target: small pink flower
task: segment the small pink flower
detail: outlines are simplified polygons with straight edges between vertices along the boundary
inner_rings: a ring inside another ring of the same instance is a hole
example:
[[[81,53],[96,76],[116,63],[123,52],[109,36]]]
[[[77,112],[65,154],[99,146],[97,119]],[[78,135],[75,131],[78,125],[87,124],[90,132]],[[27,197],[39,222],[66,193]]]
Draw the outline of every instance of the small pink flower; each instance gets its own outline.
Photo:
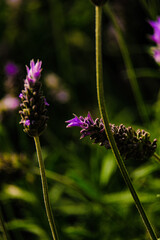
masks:
[[[153,48],[152,51],[153,56],[155,60],[159,65],[160,63],[160,48]]]

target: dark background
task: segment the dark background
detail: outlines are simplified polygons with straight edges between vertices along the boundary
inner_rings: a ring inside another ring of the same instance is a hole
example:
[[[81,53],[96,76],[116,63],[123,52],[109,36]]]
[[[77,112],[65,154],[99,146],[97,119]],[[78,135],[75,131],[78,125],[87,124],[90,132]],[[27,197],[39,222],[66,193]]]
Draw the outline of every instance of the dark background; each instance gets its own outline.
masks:
[[[49,104],[48,113],[49,117],[48,126],[40,138],[45,164],[51,202],[60,239],[68,240],[97,239],[109,239],[120,240],[124,239],[137,240],[149,239],[140,217],[116,165],[114,157],[109,150],[94,144],[88,139],[79,140],[79,128],[66,129],[65,121],[73,117],[73,113],[86,116],[89,110],[94,118],[100,117],[98,108],[96,92],[95,67],[95,12],[94,5],[88,0],[0,0],[0,7],[0,149],[0,201],[2,213],[11,238],[16,240],[31,239],[47,240],[51,238],[43,203],[38,167],[33,139],[25,134],[19,123],[20,119],[18,108],[11,110],[4,106],[4,98],[9,94],[17,99],[21,91],[26,74],[25,64],[29,66],[31,59],[42,60],[42,77],[43,91]],[[150,49],[154,44],[149,37],[154,32],[148,22],[149,19],[155,20],[160,12],[160,4],[155,0],[148,1],[144,0],[110,0],[103,8],[103,22],[102,40],[105,96],[110,122],[147,130],[151,135],[151,141],[155,138],[159,139],[160,129],[159,67],[150,54]],[[159,230],[160,207],[159,192],[159,165],[154,158],[144,162],[132,161],[128,160],[126,164],[136,189],[149,217],[155,228],[158,236]],[[135,98],[126,69],[123,53],[118,41],[120,34],[122,34],[125,46],[129,53],[129,58],[132,64],[148,116],[149,121],[144,121]],[[18,73],[13,76],[9,76],[4,69],[10,61],[18,66]],[[116,29],[108,13],[108,6],[118,24],[120,33]]]

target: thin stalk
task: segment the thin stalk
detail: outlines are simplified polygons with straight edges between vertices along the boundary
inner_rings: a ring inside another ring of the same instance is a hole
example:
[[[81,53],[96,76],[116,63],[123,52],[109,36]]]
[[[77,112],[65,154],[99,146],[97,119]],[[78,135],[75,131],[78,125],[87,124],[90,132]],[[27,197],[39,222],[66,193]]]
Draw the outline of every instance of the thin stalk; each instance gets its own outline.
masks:
[[[156,153],[153,154],[153,155],[160,164],[160,156]]]
[[[142,121],[145,123],[149,123],[149,119],[147,110],[141,93],[138,82],[136,76],[135,70],[134,70],[130,55],[128,50],[127,45],[123,36],[123,34],[120,28],[116,18],[114,14],[108,4],[105,5],[105,10],[107,14],[113,23],[116,30],[117,34],[116,33],[118,43],[120,48],[121,52],[126,68],[126,70],[128,77],[132,90],[136,103],[138,111]]]
[[[48,193],[48,187],[45,173],[45,169],[43,161],[42,156],[41,148],[39,138],[37,135],[34,139],[36,147],[37,154],[39,166],[41,178],[43,194],[44,202],[46,210],[46,212],[50,227],[53,239],[53,240],[57,240],[59,239],[58,236],[54,219],[50,203]]]
[[[1,209],[0,211],[0,224],[3,236],[3,240],[9,240],[9,239],[5,225],[2,215]]]
[[[153,240],[157,240],[156,234],[155,233],[149,221],[143,208],[136,192],[133,186],[126,168],[120,154],[113,136],[109,125],[109,120],[105,105],[104,97],[103,80],[102,59],[102,52],[101,45],[102,47],[101,40],[101,25],[102,11],[102,7],[100,6],[101,7],[96,6],[95,8],[96,12],[96,28],[95,32],[96,50],[96,69],[97,89],[97,95],[99,108],[101,116],[102,119],[105,127],[105,131],[109,141],[111,147],[116,159],[118,166],[125,181],[129,189],[134,200],[136,206],[138,210],[151,239]]]

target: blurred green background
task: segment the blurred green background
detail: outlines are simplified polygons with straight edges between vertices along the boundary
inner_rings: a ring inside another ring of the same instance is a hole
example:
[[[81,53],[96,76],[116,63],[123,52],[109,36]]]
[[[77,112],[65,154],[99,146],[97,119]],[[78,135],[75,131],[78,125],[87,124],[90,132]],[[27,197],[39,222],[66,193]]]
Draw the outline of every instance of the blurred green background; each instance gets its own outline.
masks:
[[[79,129],[66,129],[65,121],[73,117],[73,113],[86,116],[89,110],[95,120],[99,115],[96,96],[95,65],[95,43],[94,36],[95,30],[94,7],[89,0],[0,0],[0,7],[0,145],[0,202],[1,212],[12,240],[50,240],[51,236],[44,208],[39,171],[33,139],[26,135],[19,124],[20,118],[18,112],[18,107],[12,108],[10,104],[13,100],[17,100],[26,75],[25,65],[29,65],[30,59],[40,59],[43,63],[42,80],[44,93],[49,104],[49,116],[48,127],[40,138],[45,164],[51,202],[60,240],[95,240],[99,239],[130,240],[143,240],[148,238],[142,222],[118,169],[113,154],[104,148],[94,144],[88,139],[79,140]],[[160,12],[160,5],[157,0],[129,0],[111,0],[104,6],[103,17],[103,50],[104,82],[106,102],[109,113],[110,122],[117,124],[123,123],[127,126],[132,125],[135,129],[142,128],[151,133],[151,139],[160,139],[160,100],[159,85],[160,77],[159,68],[149,53],[149,48],[154,45],[148,37],[154,32],[148,23],[149,19],[155,20]],[[126,165],[146,211],[159,237],[160,201],[160,165],[152,158],[145,162],[127,161]],[[149,121],[145,121],[138,107],[126,68],[132,66],[131,72],[135,74],[140,90]],[[17,70],[15,74],[6,72],[7,64],[14,64]],[[160,153],[159,148],[156,153]]]

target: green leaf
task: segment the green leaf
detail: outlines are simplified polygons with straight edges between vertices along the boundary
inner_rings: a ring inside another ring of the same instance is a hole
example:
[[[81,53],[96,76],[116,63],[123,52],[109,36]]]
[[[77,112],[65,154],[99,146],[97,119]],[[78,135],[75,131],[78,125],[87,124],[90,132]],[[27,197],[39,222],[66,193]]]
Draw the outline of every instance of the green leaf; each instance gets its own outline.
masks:
[[[43,229],[39,227],[36,223],[34,223],[32,219],[23,220],[19,219],[16,219],[7,223],[7,229],[9,230],[13,230],[20,229],[34,234],[37,235],[39,240],[49,240],[49,238]]]
[[[92,183],[88,181],[81,178],[81,177],[74,173],[72,173],[71,177],[75,182],[76,184],[80,189],[81,190],[86,194],[86,196],[90,197],[92,199],[99,200],[101,194],[100,193]]]
[[[107,194],[103,196],[102,202],[107,203],[114,203],[125,204],[123,203],[128,204],[133,204],[134,202],[132,197],[130,193],[131,192],[125,191],[122,192],[110,194]],[[156,200],[156,195],[148,193],[143,192],[142,194],[142,191],[139,195],[140,200],[144,203],[146,203],[155,202]]]
[[[1,191],[0,198],[3,199],[18,199],[31,203],[36,203],[37,201],[37,200],[36,196],[32,193],[21,188],[15,185],[5,185],[2,192]]]
[[[111,152],[106,155],[105,156],[102,162],[102,164],[100,176],[100,184],[103,185],[107,185],[111,177],[114,173],[117,167],[116,162],[112,153]]]
[[[145,166],[144,165],[135,170],[132,174],[132,177],[137,180],[137,179],[148,176],[149,175],[155,171],[159,169],[157,168],[159,168],[157,164],[154,164]]]

